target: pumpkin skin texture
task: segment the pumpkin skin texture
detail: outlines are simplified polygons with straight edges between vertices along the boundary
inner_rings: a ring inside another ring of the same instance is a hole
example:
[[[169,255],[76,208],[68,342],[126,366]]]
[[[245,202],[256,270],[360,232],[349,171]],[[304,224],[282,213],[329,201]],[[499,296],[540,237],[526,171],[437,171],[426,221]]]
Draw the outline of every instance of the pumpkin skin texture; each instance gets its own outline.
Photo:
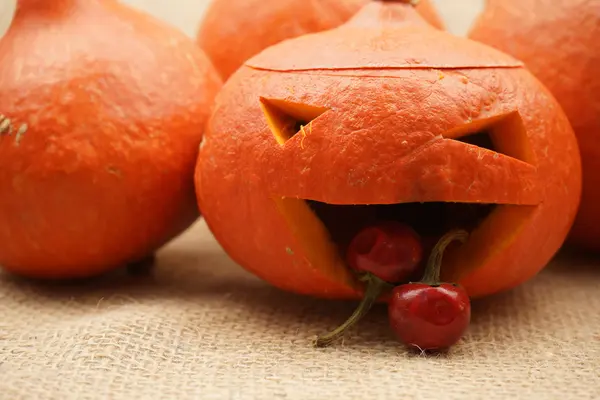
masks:
[[[0,42],[0,112],[10,124],[0,136],[0,265],[16,274],[43,279],[68,279],[90,277],[147,257],[198,219],[193,180],[197,151],[214,97],[221,86],[221,81],[208,59],[191,39],[147,15],[110,0],[63,0],[47,1],[21,0],[12,25]]]
[[[336,205],[362,205],[441,202],[452,208],[454,202],[500,204],[472,231],[465,245],[446,251],[441,279],[463,285],[472,298],[508,290],[532,277],[543,268],[561,246],[573,220],[579,202],[581,179],[579,154],[574,134],[565,114],[547,89],[518,61],[490,47],[431,28],[409,5],[373,2],[339,28],[290,40],[268,49],[245,63],[225,84],[217,99],[199,154],[196,176],[196,191],[206,223],[227,253],[241,266],[279,288],[297,293],[327,298],[358,298],[363,288],[339,256],[331,229],[310,209],[306,199]],[[473,132],[491,130],[496,151],[458,141]],[[360,218],[359,211],[349,216],[339,209],[342,224]]]
[[[478,17],[469,34],[472,39],[485,43],[512,55],[524,62],[529,69],[555,96],[567,114],[577,137],[581,153],[583,173],[583,187],[580,208],[569,238],[570,243],[595,251],[600,251],[600,164],[600,77],[597,72],[600,61],[600,45],[597,38],[600,24],[600,0],[537,0],[501,1],[489,0],[483,13]]]
[[[225,80],[247,60],[269,46],[276,44],[284,40],[337,27],[349,19],[371,0],[320,0],[316,1],[292,0],[267,1],[261,0],[213,0],[205,12],[197,33],[197,42],[206,52]],[[435,8],[429,0],[421,0],[416,9],[435,27],[443,29],[444,25]]]

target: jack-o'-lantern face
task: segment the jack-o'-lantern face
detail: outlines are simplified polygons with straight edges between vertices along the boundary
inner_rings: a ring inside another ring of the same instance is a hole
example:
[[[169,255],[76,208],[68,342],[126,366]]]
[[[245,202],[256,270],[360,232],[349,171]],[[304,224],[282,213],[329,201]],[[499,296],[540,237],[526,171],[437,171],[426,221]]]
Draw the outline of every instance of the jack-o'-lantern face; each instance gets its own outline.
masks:
[[[556,102],[519,62],[486,47],[415,24],[400,25],[382,32],[351,22],[347,26],[317,35],[311,35],[275,46],[251,60],[228,82],[219,98],[199,158],[197,177],[198,201],[209,226],[228,254],[247,269],[277,286],[294,292],[331,297],[355,296],[360,287],[341,257],[350,238],[362,227],[378,218],[406,222],[422,236],[436,238],[452,228],[468,229],[472,234],[464,247],[448,253],[442,276],[461,282],[473,297],[511,288],[536,274],[559,248],[571,224],[579,200],[580,176],[578,153],[571,128]],[[368,13],[381,4],[365,7]]]

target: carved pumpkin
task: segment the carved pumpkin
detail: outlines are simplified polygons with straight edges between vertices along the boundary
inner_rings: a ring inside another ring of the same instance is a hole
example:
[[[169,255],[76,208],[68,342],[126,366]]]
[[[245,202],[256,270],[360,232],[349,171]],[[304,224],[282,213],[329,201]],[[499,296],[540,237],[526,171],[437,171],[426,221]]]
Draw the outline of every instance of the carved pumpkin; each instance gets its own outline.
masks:
[[[114,0],[19,0],[15,17],[6,35],[0,39],[0,256],[0,265],[15,273],[40,278],[73,278],[88,277],[146,257],[192,224],[199,216],[192,182],[197,151],[214,96],[221,86],[220,79],[207,58],[192,40],[176,30],[147,15],[125,6]]]
[[[270,48],[250,60],[230,78],[218,96],[199,155],[196,173],[197,197],[207,223],[227,253],[243,267],[277,287],[298,293],[331,298],[359,297],[362,288],[343,260],[343,248],[358,229],[376,218],[406,222],[423,237],[438,237],[455,226],[471,231],[466,244],[447,251],[441,277],[462,284],[471,296],[482,296],[512,288],[537,274],[561,246],[574,218],[580,196],[580,166],[578,148],[568,120],[551,94],[516,60],[492,48],[429,27],[408,4],[371,2],[347,23],[337,29],[293,39]]]
[[[486,9],[476,22],[470,33],[470,37],[504,51],[523,61],[532,72],[555,96],[565,111],[575,131],[580,146],[583,171],[583,187],[581,205],[570,236],[571,242],[600,252],[600,159],[600,77],[598,73],[600,62],[600,45],[598,39],[600,20],[600,0],[520,0],[516,1],[488,0]]]
[[[336,27],[345,22],[371,0],[320,0],[316,1],[290,0],[267,1],[263,0],[213,0],[207,8],[197,34],[197,42],[207,53],[225,80],[248,59],[268,47],[287,39]],[[420,0],[416,9],[434,26],[443,29],[443,24],[430,0]]]

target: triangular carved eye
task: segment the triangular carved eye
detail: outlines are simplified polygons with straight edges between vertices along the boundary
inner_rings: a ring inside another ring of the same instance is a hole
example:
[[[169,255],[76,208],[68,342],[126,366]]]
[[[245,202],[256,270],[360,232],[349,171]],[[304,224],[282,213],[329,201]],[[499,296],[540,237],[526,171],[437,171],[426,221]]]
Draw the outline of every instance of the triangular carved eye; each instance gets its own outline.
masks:
[[[515,159],[531,164],[535,164],[535,158],[529,144],[526,131],[522,120],[518,111],[509,113],[475,121],[458,127],[443,134],[444,138],[456,140],[479,147],[484,148]]]
[[[328,108],[315,106],[278,99],[269,99],[260,97],[260,103],[269,127],[275,138],[279,144],[283,144],[308,125],[315,119],[330,109]]]

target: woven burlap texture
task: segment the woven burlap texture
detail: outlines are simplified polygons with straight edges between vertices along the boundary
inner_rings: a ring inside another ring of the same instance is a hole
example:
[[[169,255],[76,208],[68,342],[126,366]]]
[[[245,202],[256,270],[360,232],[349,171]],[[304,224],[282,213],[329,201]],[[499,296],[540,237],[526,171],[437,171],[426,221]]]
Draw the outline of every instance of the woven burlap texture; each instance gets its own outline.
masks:
[[[509,399],[524,398],[569,399],[600,398],[600,270],[590,260],[561,257],[531,282],[515,290],[474,304],[473,324],[466,339],[448,355],[431,358],[407,353],[392,337],[387,326],[385,306],[377,307],[343,342],[326,349],[312,349],[310,339],[345,319],[356,303],[312,299],[281,292],[246,273],[226,257],[201,221],[159,253],[153,276],[115,274],[92,282],[64,285],[44,285],[0,275],[0,398],[5,399],[200,399]]]

